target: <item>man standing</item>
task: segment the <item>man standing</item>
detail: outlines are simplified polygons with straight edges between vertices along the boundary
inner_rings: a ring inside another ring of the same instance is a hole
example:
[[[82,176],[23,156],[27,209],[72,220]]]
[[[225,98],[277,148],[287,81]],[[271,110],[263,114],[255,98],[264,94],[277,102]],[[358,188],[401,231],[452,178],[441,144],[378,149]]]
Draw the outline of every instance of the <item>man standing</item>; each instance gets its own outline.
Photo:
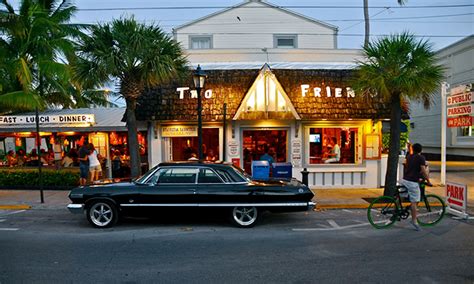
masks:
[[[79,150],[78,156],[80,171],[80,185],[83,186],[87,184],[87,182],[89,174],[89,163],[88,156],[90,152],[87,146],[88,146],[88,142],[84,142],[80,149]]]
[[[422,149],[421,144],[417,143],[413,145],[413,154],[408,154],[405,161],[404,166],[404,173],[403,178],[400,183],[407,188],[411,204],[411,211],[412,219],[410,222],[416,231],[420,231],[420,227],[417,221],[417,204],[420,200],[421,194],[419,184],[420,180],[426,179],[427,184],[432,184],[430,183],[425,158],[421,155]]]

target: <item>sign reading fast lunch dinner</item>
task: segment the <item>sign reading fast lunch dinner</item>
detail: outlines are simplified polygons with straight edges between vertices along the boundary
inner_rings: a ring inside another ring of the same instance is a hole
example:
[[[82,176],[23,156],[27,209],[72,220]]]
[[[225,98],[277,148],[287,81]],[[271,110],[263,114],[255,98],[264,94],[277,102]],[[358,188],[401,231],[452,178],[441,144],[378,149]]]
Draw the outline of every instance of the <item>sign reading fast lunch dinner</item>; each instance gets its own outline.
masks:
[[[70,114],[66,115],[39,115],[39,124],[62,124],[85,125],[89,125],[95,123],[95,116],[92,114]],[[36,123],[36,119],[35,115],[30,115],[28,116],[22,115],[20,116],[0,116],[0,125],[27,125]]]

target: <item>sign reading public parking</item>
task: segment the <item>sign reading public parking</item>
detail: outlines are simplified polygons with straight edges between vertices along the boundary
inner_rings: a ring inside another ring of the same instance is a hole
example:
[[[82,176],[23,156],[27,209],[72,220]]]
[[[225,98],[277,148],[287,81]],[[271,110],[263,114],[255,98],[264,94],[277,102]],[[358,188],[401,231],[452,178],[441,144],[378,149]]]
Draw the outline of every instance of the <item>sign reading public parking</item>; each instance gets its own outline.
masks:
[[[447,108],[447,127],[451,128],[464,127],[468,127],[473,125],[473,121],[474,105],[472,104],[474,96],[472,91],[472,85],[462,85],[452,88],[446,102],[448,107]]]
[[[446,202],[449,207],[454,209],[461,210],[465,213],[467,204],[467,185],[460,184],[447,182],[446,185]]]

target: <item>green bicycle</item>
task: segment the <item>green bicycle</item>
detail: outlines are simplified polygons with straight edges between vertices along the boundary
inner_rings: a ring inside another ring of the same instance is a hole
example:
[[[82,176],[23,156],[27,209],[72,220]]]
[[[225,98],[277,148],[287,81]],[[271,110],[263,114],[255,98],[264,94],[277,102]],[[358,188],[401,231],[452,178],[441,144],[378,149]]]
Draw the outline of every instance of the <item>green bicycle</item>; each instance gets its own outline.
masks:
[[[400,221],[406,219],[410,216],[410,209],[411,205],[409,200],[402,196],[408,193],[406,186],[399,185],[397,188],[397,192],[394,197],[388,196],[381,196],[372,201],[368,207],[367,216],[369,221],[372,226],[378,229],[387,228],[394,224],[396,221]],[[417,221],[422,226],[431,226],[440,222],[445,213],[446,207],[444,201],[438,196],[434,194],[425,194],[426,182],[420,182],[421,196],[421,200],[417,203],[418,212]]]

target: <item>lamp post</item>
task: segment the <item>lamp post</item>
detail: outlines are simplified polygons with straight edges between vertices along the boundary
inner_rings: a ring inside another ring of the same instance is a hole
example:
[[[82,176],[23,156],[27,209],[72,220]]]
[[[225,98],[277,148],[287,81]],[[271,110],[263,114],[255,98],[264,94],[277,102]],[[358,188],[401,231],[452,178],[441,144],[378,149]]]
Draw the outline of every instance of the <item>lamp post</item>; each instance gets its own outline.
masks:
[[[197,96],[198,102],[197,106],[198,120],[198,156],[199,160],[203,160],[203,151],[202,147],[203,143],[202,138],[202,106],[201,91],[204,86],[206,77],[207,75],[201,68],[199,64],[193,75],[194,84],[197,92]]]

